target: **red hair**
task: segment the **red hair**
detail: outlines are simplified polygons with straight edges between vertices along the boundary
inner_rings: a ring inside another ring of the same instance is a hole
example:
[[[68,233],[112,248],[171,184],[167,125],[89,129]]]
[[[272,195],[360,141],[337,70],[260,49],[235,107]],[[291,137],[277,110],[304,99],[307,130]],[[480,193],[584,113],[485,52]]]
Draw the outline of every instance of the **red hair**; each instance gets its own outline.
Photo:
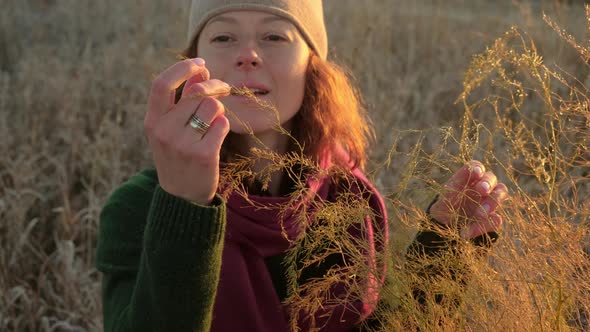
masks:
[[[317,160],[325,153],[342,148],[349,154],[349,160],[333,160],[341,166],[346,167],[350,164],[354,167],[364,168],[367,158],[366,151],[369,140],[373,138],[373,132],[366,117],[366,110],[361,104],[358,91],[354,88],[344,70],[334,63],[323,60],[312,52],[307,69],[305,91],[301,109],[296,116],[295,128],[299,128],[295,137],[306,147],[306,154]]]

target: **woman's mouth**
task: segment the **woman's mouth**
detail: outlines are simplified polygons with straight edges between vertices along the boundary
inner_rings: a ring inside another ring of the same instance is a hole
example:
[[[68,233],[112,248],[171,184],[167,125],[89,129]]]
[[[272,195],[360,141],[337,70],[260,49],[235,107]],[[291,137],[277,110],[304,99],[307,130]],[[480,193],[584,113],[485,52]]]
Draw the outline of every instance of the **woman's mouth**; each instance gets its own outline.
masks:
[[[244,87],[240,88],[236,87],[232,87],[230,91],[230,95],[239,96],[247,96],[252,95],[259,96],[263,96],[269,93],[269,91],[265,89]]]
[[[255,88],[250,88],[252,89],[249,89],[251,93],[257,96],[262,96],[268,94],[269,91],[267,90]]]
[[[241,82],[235,83],[232,87],[230,91],[230,95],[237,96],[243,96],[247,97],[250,96],[261,97],[269,94],[270,90],[264,84],[257,82]]]

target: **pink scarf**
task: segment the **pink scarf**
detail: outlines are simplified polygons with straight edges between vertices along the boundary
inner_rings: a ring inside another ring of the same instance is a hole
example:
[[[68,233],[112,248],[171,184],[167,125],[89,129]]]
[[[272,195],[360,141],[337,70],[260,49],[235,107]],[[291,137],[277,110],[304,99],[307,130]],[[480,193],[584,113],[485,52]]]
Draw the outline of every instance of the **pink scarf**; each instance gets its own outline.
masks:
[[[299,226],[294,209],[281,213],[280,208],[260,209],[251,204],[267,206],[285,206],[293,203],[289,197],[266,197],[251,195],[246,199],[237,193],[231,193],[227,201],[227,223],[220,278],[215,305],[211,332],[237,331],[276,332],[289,331],[288,306],[280,301],[275,289],[265,262],[266,258],[284,253],[292,244],[284,237],[284,233],[292,240],[298,235]],[[348,331],[355,327],[372,312],[377,301],[378,290],[383,281],[384,272],[379,276],[372,276],[366,282],[366,293],[361,300],[339,305],[327,305],[319,312],[315,312],[316,326],[322,326],[322,331]],[[375,252],[384,250],[387,245],[387,226],[386,213],[382,198],[371,184],[359,170],[350,171],[359,184],[351,189],[366,198],[377,215],[376,221],[366,217],[366,228],[361,236],[370,244],[370,250],[366,253],[369,264],[376,265]],[[339,188],[329,178],[315,179],[310,178],[307,183],[308,195],[299,199],[294,206],[307,206],[306,215],[313,216],[312,201],[323,201],[333,198]],[[334,285],[330,291],[333,295],[345,294],[346,288],[341,285]],[[309,321],[301,320],[298,325],[304,331],[309,330]],[[384,240],[376,241],[374,237],[376,232],[380,232],[379,238]],[[384,267],[380,267],[377,271],[384,271]]]

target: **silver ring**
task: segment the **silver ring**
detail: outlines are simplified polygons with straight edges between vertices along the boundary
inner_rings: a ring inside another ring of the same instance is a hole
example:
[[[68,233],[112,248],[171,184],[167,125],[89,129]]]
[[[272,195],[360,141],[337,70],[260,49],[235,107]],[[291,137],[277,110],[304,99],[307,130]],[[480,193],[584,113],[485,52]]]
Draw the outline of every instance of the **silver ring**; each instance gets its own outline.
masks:
[[[192,128],[196,129],[201,135],[203,135],[207,132],[210,127],[210,125],[203,121],[198,117],[194,114],[193,114],[190,119],[189,124]]]

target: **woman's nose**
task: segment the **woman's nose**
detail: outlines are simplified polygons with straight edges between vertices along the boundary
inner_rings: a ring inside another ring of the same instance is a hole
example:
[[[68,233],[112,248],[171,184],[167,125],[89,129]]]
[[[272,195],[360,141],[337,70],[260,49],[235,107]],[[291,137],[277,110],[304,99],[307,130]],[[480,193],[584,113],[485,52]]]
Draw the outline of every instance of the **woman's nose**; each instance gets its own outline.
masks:
[[[243,47],[240,51],[236,60],[236,68],[243,70],[250,70],[258,68],[262,63],[261,59],[257,50],[253,46],[248,45],[248,46]]]

